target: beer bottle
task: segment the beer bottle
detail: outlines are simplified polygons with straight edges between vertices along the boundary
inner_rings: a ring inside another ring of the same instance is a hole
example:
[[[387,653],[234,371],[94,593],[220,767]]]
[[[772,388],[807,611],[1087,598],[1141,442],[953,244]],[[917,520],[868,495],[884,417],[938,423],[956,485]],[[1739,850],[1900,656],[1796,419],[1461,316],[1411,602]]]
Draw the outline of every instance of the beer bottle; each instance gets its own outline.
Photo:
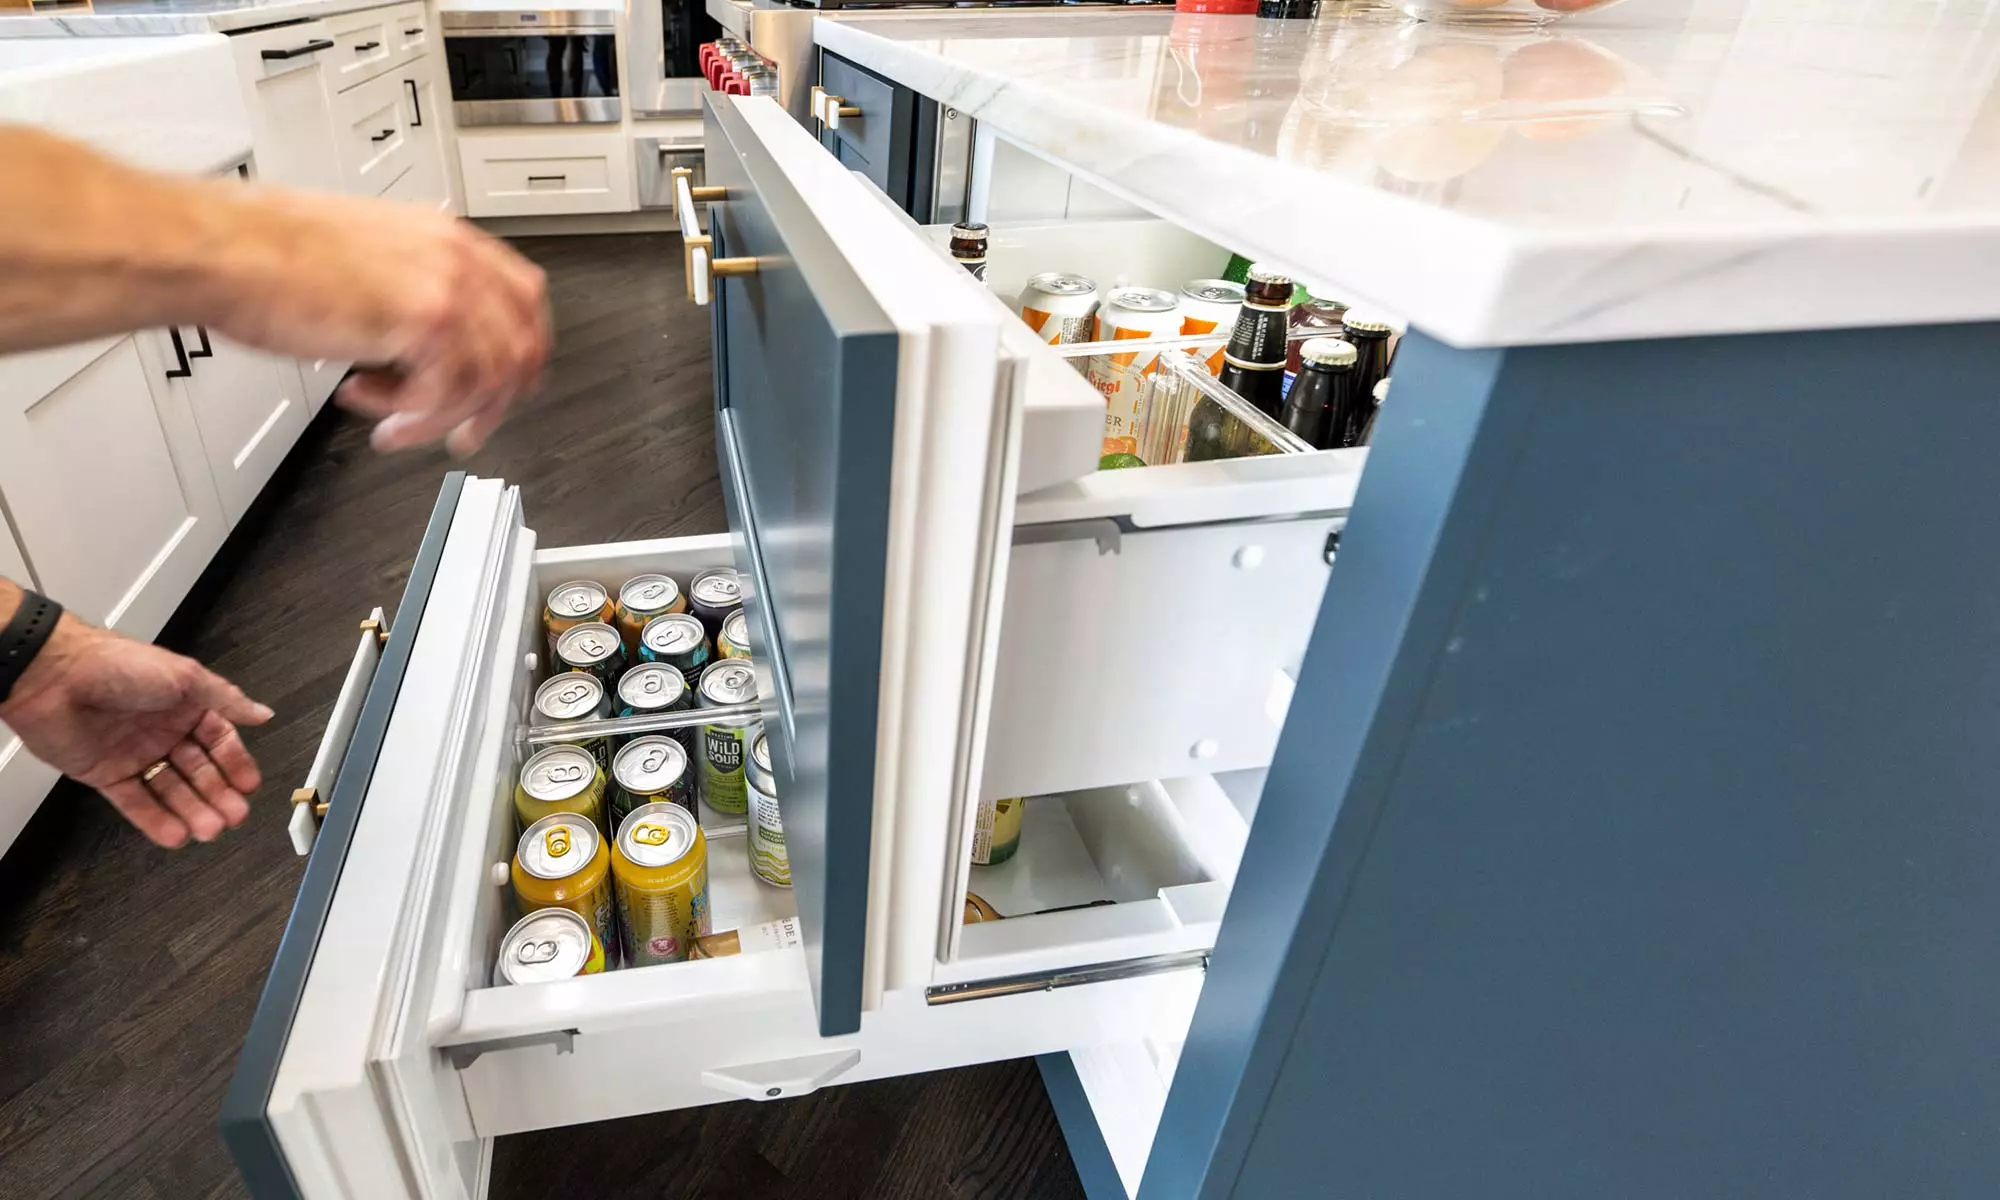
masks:
[[[1377,383],[1373,390],[1372,403],[1365,423],[1362,429],[1358,446],[1369,446],[1372,442],[1372,435],[1382,407],[1387,397],[1391,381],[1389,377],[1385,377]]]
[[[1336,338],[1314,338],[1306,340],[1301,348],[1302,367],[1284,401],[1279,420],[1298,437],[1317,448],[1337,448],[1354,443],[1342,440],[1358,409],[1352,385],[1358,354],[1351,344]]]
[[[1309,332],[1316,336],[1341,337],[1343,318],[1348,306],[1344,301],[1322,297],[1309,291],[1293,308],[1288,318],[1290,337],[1288,344],[1287,370],[1295,373],[1301,369],[1300,352],[1306,338],[1297,335]]]
[[[985,223],[963,222],[952,225],[949,246],[952,257],[977,279],[984,282],[987,272],[987,263],[989,228]]]
[[[1283,390],[1289,303],[1293,285],[1292,278],[1273,268],[1260,264],[1251,266],[1245,282],[1246,298],[1224,353],[1224,363],[1219,381],[1274,418],[1279,411]]]
[[[1375,385],[1388,374],[1391,328],[1388,323],[1368,313],[1351,310],[1343,318],[1345,339],[1355,346],[1359,356],[1355,372],[1355,387],[1359,397],[1372,397]]]

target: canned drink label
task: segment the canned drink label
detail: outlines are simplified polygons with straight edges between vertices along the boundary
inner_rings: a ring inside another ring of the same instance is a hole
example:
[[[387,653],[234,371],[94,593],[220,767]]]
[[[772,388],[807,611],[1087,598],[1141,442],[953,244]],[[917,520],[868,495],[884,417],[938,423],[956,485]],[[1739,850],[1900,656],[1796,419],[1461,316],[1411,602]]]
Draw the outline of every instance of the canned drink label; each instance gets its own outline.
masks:
[[[741,603],[741,585],[739,576],[734,570],[720,569],[713,572],[701,575],[691,584],[691,598],[707,608],[727,608]]]
[[[679,587],[671,577],[658,574],[645,574],[627,581],[620,589],[619,600],[626,608],[635,613],[647,613],[658,612],[672,606],[680,593]]]
[[[757,692],[754,668],[739,659],[717,663],[702,673],[699,689],[705,708],[746,703],[756,700]]]
[[[524,832],[517,848],[517,857],[524,871],[534,877],[547,880],[564,879],[586,868],[592,861],[598,849],[600,835],[594,823],[580,815],[564,813],[542,818]]]
[[[1094,318],[1091,314],[1060,316],[1025,306],[1020,314],[1027,325],[1051,345],[1070,345],[1092,340]]]
[[[618,752],[614,762],[613,777],[620,786],[635,794],[654,795],[664,792],[683,781],[687,769],[686,751],[679,742],[667,737],[649,735],[635,739]]]
[[[573,581],[556,586],[549,595],[547,603],[550,612],[560,617],[572,618],[596,614],[601,611],[608,595],[604,587],[592,581]]]
[[[604,699],[604,690],[601,681],[586,673],[566,672],[551,677],[538,688],[535,697],[535,710],[537,715],[552,722],[587,719],[597,716]]]
[[[747,781],[745,776],[743,730],[737,726],[703,726],[703,799],[718,813],[743,814],[747,808]]]
[[[776,797],[751,786],[746,789],[748,813],[748,848],[752,870],[760,879],[775,886],[790,887],[792,882],[779,805]]]
[[[534,755],[523,768],[521,779],[522,790],[533,799],[545,802],[558,802],[570,799],[586,791],[595,779],[599,765],[587,750],[577,746],[560,745],[549,747]]]
[[[559,636],[557,646],[558,657],[562,662],[577,666],[591,666],[604,662],[622,647],[622,640],[612,627],[601,622],[592,622],[573,627]]]
[[[699,647],[706,634],[698,618],[685,614],[675,614],[654,619],[645,626],[642,632],[642,644],[654,653],[663,657],[680,655]]]
[[[685,680],[676,668],[666,663],[643,663],[627,671],[618,682],[618,693],[623,703],[638,711],[664,711],[672,709],[687,692]]]

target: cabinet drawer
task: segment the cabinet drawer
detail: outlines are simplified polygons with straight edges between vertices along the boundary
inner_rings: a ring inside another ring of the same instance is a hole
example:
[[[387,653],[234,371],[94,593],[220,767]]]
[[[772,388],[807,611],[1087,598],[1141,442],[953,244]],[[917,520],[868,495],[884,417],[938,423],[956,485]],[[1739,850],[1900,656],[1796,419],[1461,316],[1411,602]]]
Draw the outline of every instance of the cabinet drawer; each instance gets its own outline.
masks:
[[[421,5],[403,5],[392,8],[376,8],[329,17],[324,21],[335,46],[325,54],[329,69],[329,86],[336,91],[344,91],[379,75],[406,57],[398,47],[405,40],[401,29],[411,24],[411,13],[421,14]]]
[[[433,40],[429,18],[421,4],[399,6],[389,11],[389,30],[393,39],[395,65],[410,63],[431,49]]]
[[[858,114],[839,117],[832,126],[821,125],[821,143],[850,169],[859,172],[889,196],[899,198],[908,194],[914,146],[916,99],[914,93],[830,53],[821,52],[820,82],[826,93],[839,99],[843,106],[859,110]]]
[[[379,195],[411,166],[413,150],[402,112],[404,89],[399,77],[384,74],[340,93],[334,99],[335,133],[348,190],[357,195]]]
[[[470,216],[548,215],[629,211],[633,207],[630,141],[615,134],[564,134],[548,135],[459,136],[458,142],[467,196],[467,211]]]
[[[231,47],[237,57],[240,71],[255,80],[271,78],[297,71],[315,69],[330,61],[336,44],[326,21],[316,20],[231,37]]]

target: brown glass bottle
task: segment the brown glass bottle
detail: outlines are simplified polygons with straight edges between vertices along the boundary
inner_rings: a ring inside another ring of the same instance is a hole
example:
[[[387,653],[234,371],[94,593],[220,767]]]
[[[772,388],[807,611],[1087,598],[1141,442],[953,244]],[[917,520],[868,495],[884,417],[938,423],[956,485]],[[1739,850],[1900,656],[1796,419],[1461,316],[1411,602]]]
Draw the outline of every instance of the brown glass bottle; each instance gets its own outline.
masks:
[[[1285,399],[1279,418],[1281,423],[1306,442],[1320,449],[1340,447],[1356,406],[1353,390],[1353,375],[1358,356],[1354,346],[1337,338],[1307,338],[1301,349],[1302,367]]]
[[[1288,275],[1262,264],[1252,265],[1245,283],[1246,298],[1224,353],[1224,362],[1219,381],[1269,415],[1277,416],[1282,398],[1289,310],[1293,281]]]
[[[984,281],[986,277],[989,234],[989,227],[984,223],[964,222],[952,225],[949,247],[951,255],[977,279]]]
[[[1301,367],[1300,350],[1306,338],[1297,335],[1341,337],[1343,332],[1343,319],[1348,306],[1345,302],[1321,297],[1308,291],[1306,299],[1294,306],[1288,317],[1289,331],[1292,336],[1288,342],[1287,370],[1297,372]]]
[[[1389,373],[1389,343],[1392,331],[1387,322],[1359,310],[1350,310],[1344,317],[1344,338],[1356,347],[1359,356],[1355,384],[1358,396],[1372,397],[1374,386]]]

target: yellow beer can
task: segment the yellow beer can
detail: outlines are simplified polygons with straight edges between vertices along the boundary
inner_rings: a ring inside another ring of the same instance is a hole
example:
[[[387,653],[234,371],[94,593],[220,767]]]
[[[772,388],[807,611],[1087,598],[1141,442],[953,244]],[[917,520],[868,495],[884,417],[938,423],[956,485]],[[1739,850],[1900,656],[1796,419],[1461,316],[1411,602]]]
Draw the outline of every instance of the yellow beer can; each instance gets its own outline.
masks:
[[[524,764],[515,791],[515,805],[520,829],[524,830],[543,818],[557,812],[571,812],[586,816],[602,830],[606,830],[605,819],[606,785],[604,772],[591,750],[580,746],[563,744],[549,746],[535,754]]]
[[[623,931],[626,966],[685,962],[696,938],[710,932],[708,849],[705,836],[693,815],[676,803],[649,803],[634,807],[621,824],[611,852],[613,887]]]
[[[511,869],[513,888],[523,915],[548,908],[564,908],[577,914],[590,923],[600,942],[608,949],[616,944],[610,880],[610,854],[604,838],[590,818],[582,814],[563,812],[544,817],[529,827],[519,840]]]

